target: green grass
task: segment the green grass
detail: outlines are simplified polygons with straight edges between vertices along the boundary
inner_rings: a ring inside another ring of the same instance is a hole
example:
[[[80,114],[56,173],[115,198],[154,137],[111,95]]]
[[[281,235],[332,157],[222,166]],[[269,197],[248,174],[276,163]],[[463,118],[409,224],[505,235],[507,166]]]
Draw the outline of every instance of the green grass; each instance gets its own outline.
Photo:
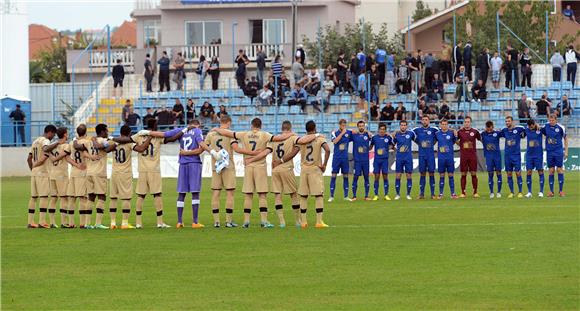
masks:
[[[504,199],[489,200],[487,190],[487,176],[480,175],[481,199],[365,202],[346,203],[341,200],[325,205],[325,219],[332,227],[326,230],[288,228],[267,230],[254,227],[250,229],[156,230],[152,199],[146,199],[145,229],[129,231],[25,230],[29,185],[28,178],[2,178],[2,282],[1,307],[5,310],[23,309],[38,310],[122,309],[126,310],[161,309],[267,310],[490,309],[577,309],[580,304],[580,209],[579,205],[580,173],[574,172],[566,174],[567,198],[507,199],[504,181]],[[164,197],[166,222],[175,225],[175,179],[164,179]],[[207,225],[211,223],[209,181],[205,179],[202,197],[201,221]],[[242,196],[237,193],[235,219],[241,223]],[[286,204],[287,222],[292,224],[292,215]],[[338,179],[337,196],[341,196],[342,178]],[[259,223],[256,209],[252,214],[254,224]],[[184,218],[190,220],[192,210],[186,209]],[[271,204],[270,220],[277,223]],[[312,207],[308,216],[312,224],[314,220]],[[394,181],[391,175],[391,195],[394,191]]]

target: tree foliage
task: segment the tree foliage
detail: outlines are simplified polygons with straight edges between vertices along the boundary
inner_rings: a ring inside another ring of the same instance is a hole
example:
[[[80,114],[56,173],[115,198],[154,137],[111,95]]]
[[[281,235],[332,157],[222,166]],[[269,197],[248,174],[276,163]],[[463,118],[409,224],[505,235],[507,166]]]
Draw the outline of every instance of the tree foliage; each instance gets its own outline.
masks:
[[[422,0],[418,0],[416,3],[416,8],[412,16],[413,22],[415,22],[419,20],[432,15],[433,13],[429,7],[429,6],[425,4]]]
[[[317,39],[313,41],[304,36],[302,40],[307,53],[307,61],[317,67],[319,66],[319,54],[321,51],[321,66],[324,67],[330,64],[335,64],[340,50],[344,51],[347,62],[351,53],[357,53],[361,46],[365,48],[366,53],[373,52],[378,48],[384,49],[395,54],[402,54],[404,48],[402,44],[402,40],[398,32],[390,37],[387,30],[387,24],[383,23],[377,31],[374,31],[371,23],[363,23],[359,22],[355,24],[346,24],[342,32],[339,32],[334,26],[328,25],[319,29],[317,33]]]
[[[36,60],[30,61],[29,66],[29,72],[30,82],[35,83],[67,82],[66,65],[66,48],[55,45],[49,50],[41,51],[39,58]]]

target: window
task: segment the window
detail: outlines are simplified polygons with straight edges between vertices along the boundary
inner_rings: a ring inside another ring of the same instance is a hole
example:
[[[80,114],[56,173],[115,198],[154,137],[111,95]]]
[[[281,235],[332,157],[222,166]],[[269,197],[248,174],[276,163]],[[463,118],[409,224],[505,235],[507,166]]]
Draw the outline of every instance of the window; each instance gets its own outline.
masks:
[[[249,20],[250,29],[250,33],[251,43],[256,44],[269,44],[286,43],[286,21],[281,19],[266,19],[262,20]]]
[[[143,27],[144,45],[147,46],[154,42],[158,44],[160,41],[160,21],[158,20],[145,20],[143,23]]]
[[[222,22],[218,21],[202,21],[198,22],[186,22],[186,45],[196,45],[219,44],[222,42]]]

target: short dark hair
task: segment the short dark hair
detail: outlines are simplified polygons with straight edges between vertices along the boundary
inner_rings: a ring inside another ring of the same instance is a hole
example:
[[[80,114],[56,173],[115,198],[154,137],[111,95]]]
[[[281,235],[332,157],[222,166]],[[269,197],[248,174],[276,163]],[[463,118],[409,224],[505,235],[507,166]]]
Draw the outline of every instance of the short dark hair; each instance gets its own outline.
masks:
[[[361,120],[357,122],[357,126],[362,123],[362,124],[366,124],[365,121]]]
[[[98,124],[95,128],[95,133],[98,135],[102,133],[103,131],[107,130],[107,125],[102,123],[100,124]]]
[[[399,125],[405,124],[406,126],[408,124],[406,120],[401,120],[399,123]]]
[[[384,122],[380,122],[378,125],[378,129],[385,128],[386,130],[386,124]]]
[[[282,130],[285,131],[290,131],[292,128],[292,123],[288,120],[286,120],[282,122]]]
[[[128,125],[126,124],[122,126],[120,130],[121,135],[125,136],[129,136],[131,133],[131,127]]]
[[[254,118],[253,120],[252,118],[251,125],[255,128],[261,129],[262,125],[262,122],[260,118]]]
[[[50,133],[56,133],[57,131],[57,130],[56,126],[55,126],[51,124],[46,126],[45,125],[44,132],[45,134]]]
[[[513,121],[513,117],[511,116],[506,116],[505,118],[506,120],[509,119],[512,121]]]
[[[422,118],[423,120],[425,118],[429,119],[429,117],[427,115],[423,115]],[[432,107],[431,105],[430,108]]]
[[[220,118],[220,122],[221,124],[225,124],[232,121],[231,117],[228,115],[222,115]]]
[[[56,133],[58,137],[59,138],[63,138],[64,136],[68,131],[69,130],[65,127],[59,127],[56,132]]]
[[[311,120],[307,122],[306,121],[305,128],[307,132],[311,132],[316,130],[316,123],[312,120]]]
[[[86,133],[87,129],[85,124],[80,124],[76,129],[76,131],[80,138],[81,137],[86,135]]]
[[[117,59],[117,61],[116,61],[119,65],[121,63],[121,59]]]
[[[490,120],[488,120],[485,124],[486,128],[492,127],[494,126],[494,122]]]
[[[527,125],[530,126],[535,125],[536,123],[534,119],[530,119],[527,121]]]
[[[470,119],[468,120],[472,121],[472,118],[469,116],[465,116],[464,120],[465,118],[465,120]]]
[[[440,120],[440,123],[448,123],[448,120],[444,118]]]
[[[147,122],[146,127],[147,125],[147,129],[152,130],[156,130],[157,128],[157,120],[154,118],[150,118]]]
[[[146,57],[150,57],[150,54],[148,53],[147,52]]]

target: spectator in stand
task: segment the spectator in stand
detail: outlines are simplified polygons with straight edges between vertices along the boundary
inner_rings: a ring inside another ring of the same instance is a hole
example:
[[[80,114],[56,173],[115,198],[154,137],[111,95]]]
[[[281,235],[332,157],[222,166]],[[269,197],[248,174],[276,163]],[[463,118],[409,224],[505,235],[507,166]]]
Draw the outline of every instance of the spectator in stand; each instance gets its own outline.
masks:
[[[459,72],[459,70],[463,63],[461,47],[462,47],[462,40],[458,41],[456,46],[454,46],[453,51],[453,61],[455,70],[454,71],[454,80]]]
[[[305,85],[304,83],[304,88],[307,92],[310,95],[315,96],[318,92],[320,89],[320,74],[318,70],[314,68],[312,68],[307,74],[307,81]]]
[[[374,121],[379,121],[379,107],[376,102],[372,101],[371,102],[370,110],[371,120]]]
[[[409,69],[407,65],[405,60],[401,60],[399,65],[397,69],[397,74],[398,78],[395,84],[397,94],[407,94],[411,92],[410,78]]]
[[[282,92],[282,96],[287,96],[291,91],[291,86],[290,81],[286,75],[284,74],[283,73],[279,82],[279,86]]]
[[[363,67],[360,71],[357,79],[359,99],[358,98],[357,110],[360,112],[365,112],[365,109],[364,104],[367,97],[367,86],[366,73]]]
[[[14,142],[14,146],[19,146],[18,137],[20,138],[20,142],[23,147],[26,143],[25,134],[25,129],[26,117],[25,113],[21,109],[21,105],[17,103],[14,110],[10,112],[9,117],[13,124]]]
[[[453,79],[452,78],[452,69],[451,60],[452,50],[450,45],[443,41],[442,45],[442,49],[440,62],[440,66],[442,78],[443,83],[452,83]]]
[[[146,59],[144,65],[145,70],[144,73],[144,77],[146,81],[146,92],[152,92],[152,82],[154,74],[154,70],[150,57],[150,53],[146,54]]]
[[[570,44],[566,53],[565,54],[565,59],[567,66],[567,81],[571,81],[572,85],[574,86],[575,84],[577,68],[577,63],[579,59],[580,61],[580,56],[574,49],[573,45]]]
[[[551,109],[552,105],[551,101],[548,97],[546,92],[544,92],[544,93],[541,98],[541,99],[536,102],[536,112],[538,117],[547,117]]]
[[[557,82],[561,81],[562,71],[562,67],[565,63],[565,61],[561,54],[560,54],[558,50],[557,49],[550,59],[550,62],[552,66],[552,73],[553,81],[557,81]]]
[[[123,106],[122,110],[122,114],[121,119],[123,122],[123,123],[127,123],[127,119],[132,105],[131,104],[131,100],[129,99],[127,99],[124,106]]]
[[[377,102],[378,102],[379,90],[379,73],[377,68],[377,64],[372,64],[371,66],[371,70],[369,74],[370,82],[370,87],[371,95],[370,97],[372,101]]]
[[[379,78],[378,78],[380,86],[381,85],[383,85],[385,80],[386,62],[387,54],[386,50],[379,48],[378,47],[375,53],[377,68],[379,74]]]
[[[358,90],[358,72],[360,71],[358,59],[354,53],[352,53],[351,56],[349,72],[350,72],[350,81],[352,92],[353,94],[357,94]]]
[[[506,88],[515,88],[517,84],[518,79],[517,78],[518,74],[517,73],[517,66],[518,68],[517,62],[513,59],[511,54],[508,53],[507,55],[505,76],[506,80],[505,84]]]
[[[290,92],[288,103],[289,106],[296,105],[300,105],[302,113],[303,112],[304,112],[306,106],[308,94],[300,84],[301,83],[298,83],[294,85],[294,89]]]
[[[358,62],[358,66],[359,72],[358,70],[357,75],[359,74],[361,69],[365,68],[366,64],[367,66],[366,56],[362,47],[361,48],[360,46],[359,51],[356,56]]]
[[[331,79],[334,83],[336,86],[338,83],[336,72],[334,68],[333,68],[331,64],[329,64],[324,71],[324,75],[325,79]]]
[[[439,112],[437,111],[437,107],[435,104],[431,104],[426,111],[425,114],[431,121],[437,120],[439,115]]]
[[[222,104],[219,106],[219,110],[217,114],[217,118],[219,119],[223,116],[229,115],[226,109],[226,106]]]
[[[435,58],[434,58],[432,53],[428,53],[425,57],[424,59],[425,67],[425,85],[429,88],[431,87],[433,79],[433,63],[435,62]]]
[[[371,67],[374,63],[375,65],[375,55],[372,53],[371,53],[367,55],[366,59],[365,68],[368,74],[369,71],[370,73]]]
[[[212,83],[212,90],[218,90],[219,86],[219,80],[220,70],[219,61],[217,56],[213,56],[211,61],[209,65],[209,69],[208,70],[211,77]]]
[[[467,41],[467,42],[463,50],[463,65],[465,66],[466,70],[466,77],[469,82],[473,81],[472,80],[472,45],[470,41]]]
[[[181,90],[183,86],[183,81],[185,78],[185,73],[184,69],[185,61],[183,57],[181,52],[178,52],[173,64],[174,70],[173,80],[176,84],[176,88],[177,90]],[[201,63],[201,58],[200,61]]]
[[[304,67],[300,60],[301,59],[297,56],[294,63],[292,65],[292,70],[294,77],[294,82],[295,84],[302,80],[302,79],[304,75]]]
[[[155,116],[157,117],[158,121],[159,128],[165,130],[169,129],[173,129],[174,122],[175,122],[174,118],[174,114],[166,107],[162,107],[164,108],[161,108],[155,112]]]
[[[522,81],[521,86],[531,88],[532,66],[531,60],[531,56],[529,54],[529,48],[525,47],[523,53],[520,58],[521,71],[522,77]]]
[[[417,108],[417,114],[413,117],[416,119],[420,119],[427,113],[428,109],[428,108],[425,101],[424,100],[420,100],[418,105]],[[413,116],[413,113],[412,114]]]
[[[568,122],[572,113],[573,109],[572,105],[568,99],[567,95],[563,95],[562,98],[562,102],[557,105],[555,113],[559,116],[560,116],[562,120],[562,124],[566,127],[568,126]]]
[[[270,88],[269,84],[265,84],[258,95],[258,100],[260,104],[261,105],[265,106],[267,105],[271,105],[271,101],[273,94]]]
[[[568,4],[565,9],[562,10],[562,14],[567,18],[574,22],[578,22],[576,20],[575,13],[572,9],[570,4]]]
[[[323,81],[322,86],[325,92],[327,92],[329,96],[334,94],[335,92],[336,86],[335,82],[332,78],[331,76],[327,75],[325,80]]]
[[[299,57],[299,61],[297,58],[297,62],[298,60],[304,68],[305,64],[306,55],[302,44],[298,44],[296,53],[295,54],[296,57]]]
[[[438,95],[438,100],[440,100],[444,98],[444,85],[442,80],[440,79],[438,74],[434,74],[433,80],[431,86],[432,91],[436,94]]]
[[[170,91],[169,77],[169,73],[170,61],[165,50],[164,52],[163,50],[161,58],[158,60],[159,68],[159,75],[158,79],[159,85],[159,92],[163,92],[165,88],[166,91]]]
[[[199,76],[200,90],[204,90],[205,79],[207,75],[209,68],[209,64],[207,61],[205,56],[201,55],[199,59],[198,68],[197,67],[197,72]]]
[[[173,107],[172,111],[174,115],[174,119],[176,120],[177,125],[183,125],[185,124],[184,117],[184,108],[182,104],[179,99],[175,99],[175,103]]]
[[[275,99],[278,103],[278,105],[280,104],[281,100],[284,95],[284,92],[280,93],[279,89],[282,89],[281,84],[282,83],[281,78],[282,78],[284,69],[282,64],[280,55],[276,55],[271,65],[272,75],[273,79],[274,79],[273,83],[274,87],[270,87],[270,90],[274,91],[277,90],[275,93]]]
[[[191,120],[195,118],[196,118],[195,104],[191,98],[189,98],[187,103],[186,112],[186,118],[187,123]]]
[[[487,93],[485,83],[484,85],[483,80],[479,79],[481,80],[478,80],[477,84],[472,87],[472,96],[473,100],[478,101],[478,102],[485,101],[487,97]]]
[[[337,71],[338,89],[341,95],[346,92],[347,88],[347,74],[348,66],[345,62],[344,56],[345,56],[344,52],[345,51],[341,50],[339,52],[339,56],[337,60]]]
[[[432,77],[436,74],[440,76],[441,76],[440,73],[441,72],[440,67],[440,62],[437,54],[435,53],[431,53],[433,57],[433,61],[431,69],[432,75]]]
[[[407,111],[403,104],[403,102],[399,102],[397,107],[395,111],[395,119],[398,121],[402,120],[406,120],[406,115]]]
[[[518,102],[517,111],[518,109],[518,118],[520,119],[520,123],[522,123],[526,121],[526,120],[530,118],[530,108],[529,101],[526,94],[522,94],[521,98]]]
[[[236,57],[235,62],[237,65],[236,73],[235,74],[237,83],[239,88],[243,90],[245,89],[245,83],[247,70],[246,67],[249,63],[249,60],[242,49],[240,49],[237,56]]]
[[[449,120],[455,119],[455,116],[451,114],[449,105],[448,104],[446,101],[443,101],[439,110],[439,118],[440,120],[444,119]]]
[[[214,121],[215,115],[214,107],[207,101],[206,100],[200,109],[200,122],[203,124],[210,123]]]
[[[154,114],[153,108],[150,107],[146,109],[146,115],[142,117],[143,124],[147,125],[149,121],[156,118]]]
[[[503,64],[503,60],[499,57],[499,53],[498,52],[494,52],[494,56],[491,58],[490,62],[492,74],[492,80],[493,86],[495,89],[499,89],[500,85],[500,79],[501,69]]]
[[[123,82],[125,74],[123,65],[121,63],[121,59],[117,59],[117,65],[114,66],[112,71],[112,75],[114,83],[114,96],[118,97],[122,96],[123,92],[122,90],[123,86]],[[120,91],[118,93],[117,90],[118,85],[120,87]]]
[[[517,50],[511,46],[511,45],[508,41],[507,46],[507,54],[511,55],[510,59],[506,58],[507,66],[510,70],[513,70],[513,86],[511,86],[515,88],[518,84],[519,86],[519,77],[518,66],[519,54]],[[511,75],[511,71],[510,74],[510,81],[512,80]]]
[[[385,107],[381,110],[381,114],[380,119],[382,121],[387,121],[389,125],[395,118],[395,109],[392,105],[392,101],[391,103],[390,101],[386,103]]]
[[[390,52],[392,53],[387,57],[386,64],[386,72],[385,83],[387,86],[387,90],[388,94],[394,94],[396,93],[395,86],[396,79],[395,78],[395,57],[394,53]]]
[[[419,52],[414,52],[413,56],[410,61],[409,68],[411,72],[411,77],[412,89],[416,91],[417,93],[420,87],[421,89],[422,84],[421,83],[421,69],[422,71],[421,63],[421,59],[418,53]]]
[[[489,50],[488,48],[484,48],[481,52],[477,59],[476,66],[476,80],[481,80],[483,81],[483,85],[487,85],[488,73],[490,69],[490,61]]]
[[[266,61],[267,55],[263,51],[261,47],[258,47],[258,50],[256,56],[256,61],[257,73],[256,75],[257,81],[259,88],[262,88],[264,84],[264,79],[263,77],[266,66]]]
[[[258,92],[260,88],[258,81],[257,82],[256,77],[252,76],[250,80],[246,85],[246,87],[244,91],[244,94],[249,97],[250,97],[252,104],[254,98],[257,97]]]
[[[457,99],[458,109],[459,111],[461,100],[462,102],[462,96],[465,95],[466,99],[466,101],[469,101],[469,93],[467,89],[467,79],[464,66],[460,66],[459,71],[456,75],[456,85],[457,85],[456,89],[455,96]]]
[[[138,114],[134,112],[133,107],[130,107],[129,110],[129,114],[128,112],[126,124],[130,126],[132,134],[136,134],[139,129],[138,127],[141,119],[141,118]]]

